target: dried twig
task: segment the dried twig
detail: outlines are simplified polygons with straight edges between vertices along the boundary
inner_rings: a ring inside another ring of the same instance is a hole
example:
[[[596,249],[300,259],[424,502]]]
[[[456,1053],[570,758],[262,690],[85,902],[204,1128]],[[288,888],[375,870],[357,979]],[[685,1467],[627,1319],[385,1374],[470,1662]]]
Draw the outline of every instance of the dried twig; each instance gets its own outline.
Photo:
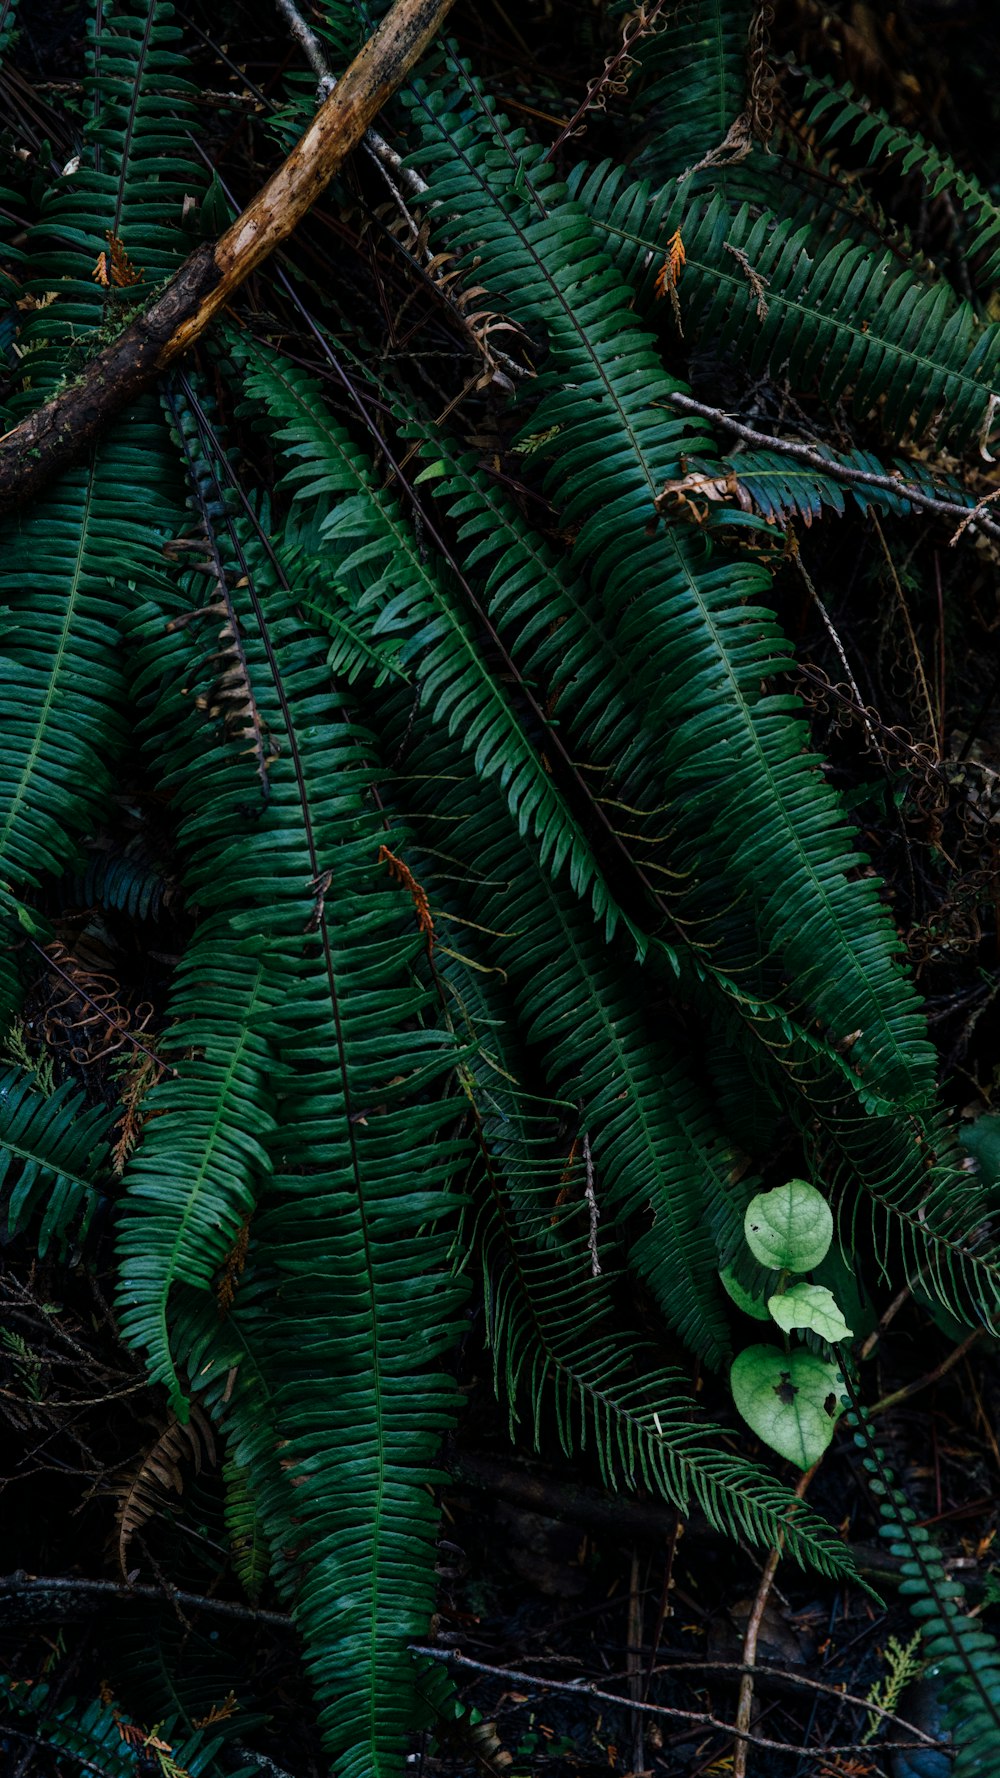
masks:
[[[626,1697],[603,1690],[587,1680],[561,1681],[515,1668],[493,1666],[476,1660],[450,1648],[410,1644],[411,1653],[450,1663],[482,1674],[542,1690],[590,1698],[655,1717],[687,1722],[695,1727],[717,1730],[729,1736],[737,1735],[746,1744],[779,1752],[814,1757],[817,1749],[736,1730],[733,1725],[704,1712],[692,1711],[673,1706],[635,1702]],[[880,1710],[914,1736],[915,1740],[894,1742],[894,1748],[942,1747],[946,1744],[926,1734],[915,1725]],[[855,1753],[868,1750],[866,1743],[852,1742],[823,1746],[824,1755]],[[837,1697],[871,1710],[872,1706],[865,1699],[851,1698],[836,1690]]]
[[[748,1735],[753,1699],[757,1643],[762,1620],[783,1548],[783,1538],[779,1535],[778,1541],[768,1555],[746,1627],[743,1648],[743,1673],[740,1686],[734,1735],[732,1778],[745,1778],[748,1747]],[[800,1477],[795,1489],[797,1499],[803,1497],[817,1466],[815,1464]]]
[[[960,529],[973,526],[1000,541],[1000,526],[978,506],[968,507],[959,502],[928,494],[924,489],[899,477],[858,470],[830,459],[815,448],[760,432],[726,413],[679,392],[673,392],[664,398],[674,407],[704,417],[751,444],[769,449],[806,463],[843,483],[880,488],[927,510],[949,517],[959,517],[964,521]]]

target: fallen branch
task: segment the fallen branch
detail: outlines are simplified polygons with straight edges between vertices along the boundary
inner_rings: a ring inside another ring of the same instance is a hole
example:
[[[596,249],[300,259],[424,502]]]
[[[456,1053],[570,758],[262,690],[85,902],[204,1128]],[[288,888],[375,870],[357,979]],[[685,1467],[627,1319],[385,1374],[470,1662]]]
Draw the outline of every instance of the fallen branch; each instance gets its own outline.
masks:
[[[94,441],[116,413],[136,399],[171,362],[189,349],[249,275],[288,237],[318,199],[375,116],[410,71],[439,28],[454,0],[398,0],[344,73],[287,159],[220,239],[202,246],[189,258],[150,307],[89,362],[81,377],[0,439],[0,512],[25,502]]]
[[[294,1628],[292,1618],[284,1613],[258,1609],[177,1589],[99,1579],[68,1577],[38,1577],[15,1572],[0,1578],[0,1618],[5,1599],[33,1601],[35,1617],[46,1615],[46,1606],[53,1615],[58,1615],[57,1607],[67,1608],[76,1599],[85,1600],[102,1596],[113,1596],[121,1602],[139,1599],[166,1605],[184,1606],[218,1615],[287,1630]]]

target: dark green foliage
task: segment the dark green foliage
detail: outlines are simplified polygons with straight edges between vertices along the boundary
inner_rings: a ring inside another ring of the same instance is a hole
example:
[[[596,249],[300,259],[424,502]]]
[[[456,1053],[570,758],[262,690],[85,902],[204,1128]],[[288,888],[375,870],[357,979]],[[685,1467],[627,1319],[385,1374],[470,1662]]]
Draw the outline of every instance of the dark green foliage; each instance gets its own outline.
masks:
[[[160,1723],[155,1730],[135,1725],[109,1701],[78,1702],[75,1698],[52,1698],[50,1686],[44,1682],[30,1685],[0,1675],[0,1696],[8,1712],[21,1726],[21,1740],[31,1749],[51,1748],[71,1758],[80,1768],[101,1778],[135,1778],[136,1754],[150,1738],[169,1753],[178,1768],[193,1778],[214,1778],[221,1768],[214,1762],[220,1739],[188,1734],[172,1744],[170,1724]]]
[[[853,1577],[850,1549],[771,1469],[698,1405],[694,1363],[717,1389],[733,1352],[733,1314],[717,1273],[740,1258],[744,1208],[763,1182],[807,1170],[836,1207],[845,1262],[974,1326],[1000,1327],[1000,1278],[990,1188],[966,1168],[937,1088],[938,1060],[889,900],[863,846],[891,853],[863,781],[845,803],[841,754],[825,757],[798,686],[802,613],[772,542],[793,525],[925,522],[906,494],[836,478],[836,468],[902,479],[968,509],[981,491],[956,458],[909,462],[903,445],[987,447],[1000,374],[1000,336],[924,258],[881,241],[879,205],[818,200],[793,152],[769,168],[758,144],[761,56],[746,83],[751,8],[724,0],[671,13],[636,52],[636,156],[557,172],[540,137],[509,124],[480,77],[443,44],[380,122],[419,181],[390,217],[353,163],[282,269],[76,467],[4,531],[0,786],[1,999],[23,1060],[0,1080],[0,1175],[5,1237],[77,1264],[97,1205],[112,1219],[117,1330],[170,1426],[207,1415],[227,1453],[199,1508],[179,1497],[148,1530],[181,1563],[197,1544],[254,1606],[271,1589],[295,1622],[327,1752],[341,1778],[393,1778],[418,1731],[457,1716],[447,1679],[411,1654],[435,1610],[436,1493],[480,1338],[513,1431],[764,1549],[777,1543],[826,1576]],[[79,168],[43,184],[10,263],[23,412],[67,378],[184,257],[207,176],[193,145],[206,57],[161,0],[97,11],[83,86]],[[40,1013],[54,942],[147,1009],[136,1069],[58,1050]],[[962,1661],[955,1716],[994,1745],[995,1663],[893,1493],[885,1512],[929,1615],[932,1656]],[[109,1773],[126,1769],[115,1711],[3,1682],[9,1715],[27,1710],[41,1740]],[[807,87],[816,166],[849,142],[875,168],[916,165],[909,135],[839,91]],[[187,1684],[184,1634],[137,1613],[121,1641],[138,1686],[189,1727],[216,1671]],[[996,259],[991,199],[936,150],[923,158],[926,192],[956,194],[984,298]],[[743,451],[671,404],[697,370],[774,442]],[[292,142],[311,115],[313,83],[294,72],[264,135],[236,94],[252,142]],[[339,65],[362,31],[354,7],[328,6],[321,28]],[[782,448],[833,415],[838,429],[807,465]],[[687,254],[669,300],[661,273],[675,228]],[[331,216],[345,266],[319,276]],[[214,1748],[185,1746],[187,1770],[214,1772]]]
[[[103,1108],[88,1109],[84,1095],[68,1080],[45,1096],[31,1070],[5,1067],[0,1073],[0,1129],[0,1200],[6,1237],[37,1223],[37,1249],[41,1258],[53,1242],[65,1253],[71,1234],[75,1244],[81,1243],[110,1180],[109,1115]]]

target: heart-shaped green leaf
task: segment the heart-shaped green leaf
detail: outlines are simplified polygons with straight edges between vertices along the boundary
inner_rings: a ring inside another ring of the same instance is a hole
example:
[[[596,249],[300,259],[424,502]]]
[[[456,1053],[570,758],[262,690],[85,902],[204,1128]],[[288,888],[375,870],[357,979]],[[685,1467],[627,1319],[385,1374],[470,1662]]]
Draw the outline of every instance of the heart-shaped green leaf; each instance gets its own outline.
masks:
[[[819,1264],[827,1253],[833,1234],[832,1214],[826,1201],[814,1187],[804,1180],[794,1179],[787,1184],[754,1197],[746,1211],[744,1228],[748,1244],[757,1259],[771,1269],[804,1272]]]
[[[841,1386],[838,1368],[803,1349],[786,1354],[774,1346],[755,1345],[740,1353],[731,1368],[730,1383],[736,1408],[753,1431],[776,1452],[804,1470],[816,1462],[830,1444],[840,1407]]]
[[[767,1300],[763,1294],[753,1294],[742,1285],[729,1267],[719,1273],[722,1283],[730,1298],[741,1311],[759,1320],[770,1320],[770,1313]]]
[[[851,1332],[833,1295],[826,1287],[800,1281],[783,1293],[771,1296],[768,1300],[768,1308],[776,1323],[786,1332],[795,1329],[808,1329],[830,1342],[850,1338]]]

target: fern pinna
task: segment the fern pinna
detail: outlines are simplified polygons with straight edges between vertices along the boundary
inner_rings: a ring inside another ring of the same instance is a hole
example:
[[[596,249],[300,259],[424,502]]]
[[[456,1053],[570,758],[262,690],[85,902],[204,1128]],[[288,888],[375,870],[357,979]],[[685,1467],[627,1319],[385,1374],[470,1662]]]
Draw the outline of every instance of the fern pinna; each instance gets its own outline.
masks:
[[[840,1578],[855,1573],[849,1546],[733,1428],[723,1385],[741,1324],[726,1288],[763,1290],[741,1243],[746,1205],[781,1169],[809,1171],[837,1213],[843,1254],[872,1289],[907,1287],[937,1315],[996,1333],[1000,1300],[992,1183],[964,1163],[918,990],[882,883],[867,860],[906,800],[899,755],[926,765],[929,745],[869,710],[856,683],[803,662],[801,592],[809,526],[973,519],[991,549],[984,483],[1000,380],[993,199],[938,146],[919,145],[923,189],[961,212],[946,254],[914,238],[889,174],[918,165],[908,128],[826,75],[768,66],[762,8],[718,0],[632,21],[621,91],[578,165],[530,119],[512,124],[461,43],[439,42],[291,247],[208,338],[5,531],[0,802],[2,1240],[96,1277],[114,1263],[114,1324],[160,1413],[137,1468],[119,1464],[117,1566],[146,1560],[145,1536],[184,1549],[186,1497],[204,1505],[204,1549],[255,1610],[270,1591],[298,1632],[328,1759],[343,1778],[400,1772],[419,1730],[460,1730],[478,1759],[487,1745],[440,1670],[414,1654],[434,1613],[439,1491],[478,1341],[515,1434],[742,1538]],[[5,190],[4,301],[12,423],[75,377],[238,202],[224,132],[200,130],[207,57],[263,161],[292,146],[312,115],[316,83],[292,66],[248,84],[211,19],[175,16],[166,0],[100,0],[82,41],[72,157]],[[157,1699],[141,1733],[107,1692],[76,1708],[19,1672],[3,1678],[4,1710],[47,1746],[110,1773],[125,1746],[154,1748],[165,1774],[232,1771],[262,1719],[252,1697],[192,1684],[177,1628],[154,1614],[107,1646]],[[914,1573],[965,1660],[955,1736],[995,1712],[992,1664],[927,1564]],[[838,695],[874,750],[886,784],[848,783],[837,728],[811,734],[803,684]],[[293,39],[335,72],[370,27],[365,8],[324,0]],[[0,6],[0,47],[17,59],[21,39]]]

